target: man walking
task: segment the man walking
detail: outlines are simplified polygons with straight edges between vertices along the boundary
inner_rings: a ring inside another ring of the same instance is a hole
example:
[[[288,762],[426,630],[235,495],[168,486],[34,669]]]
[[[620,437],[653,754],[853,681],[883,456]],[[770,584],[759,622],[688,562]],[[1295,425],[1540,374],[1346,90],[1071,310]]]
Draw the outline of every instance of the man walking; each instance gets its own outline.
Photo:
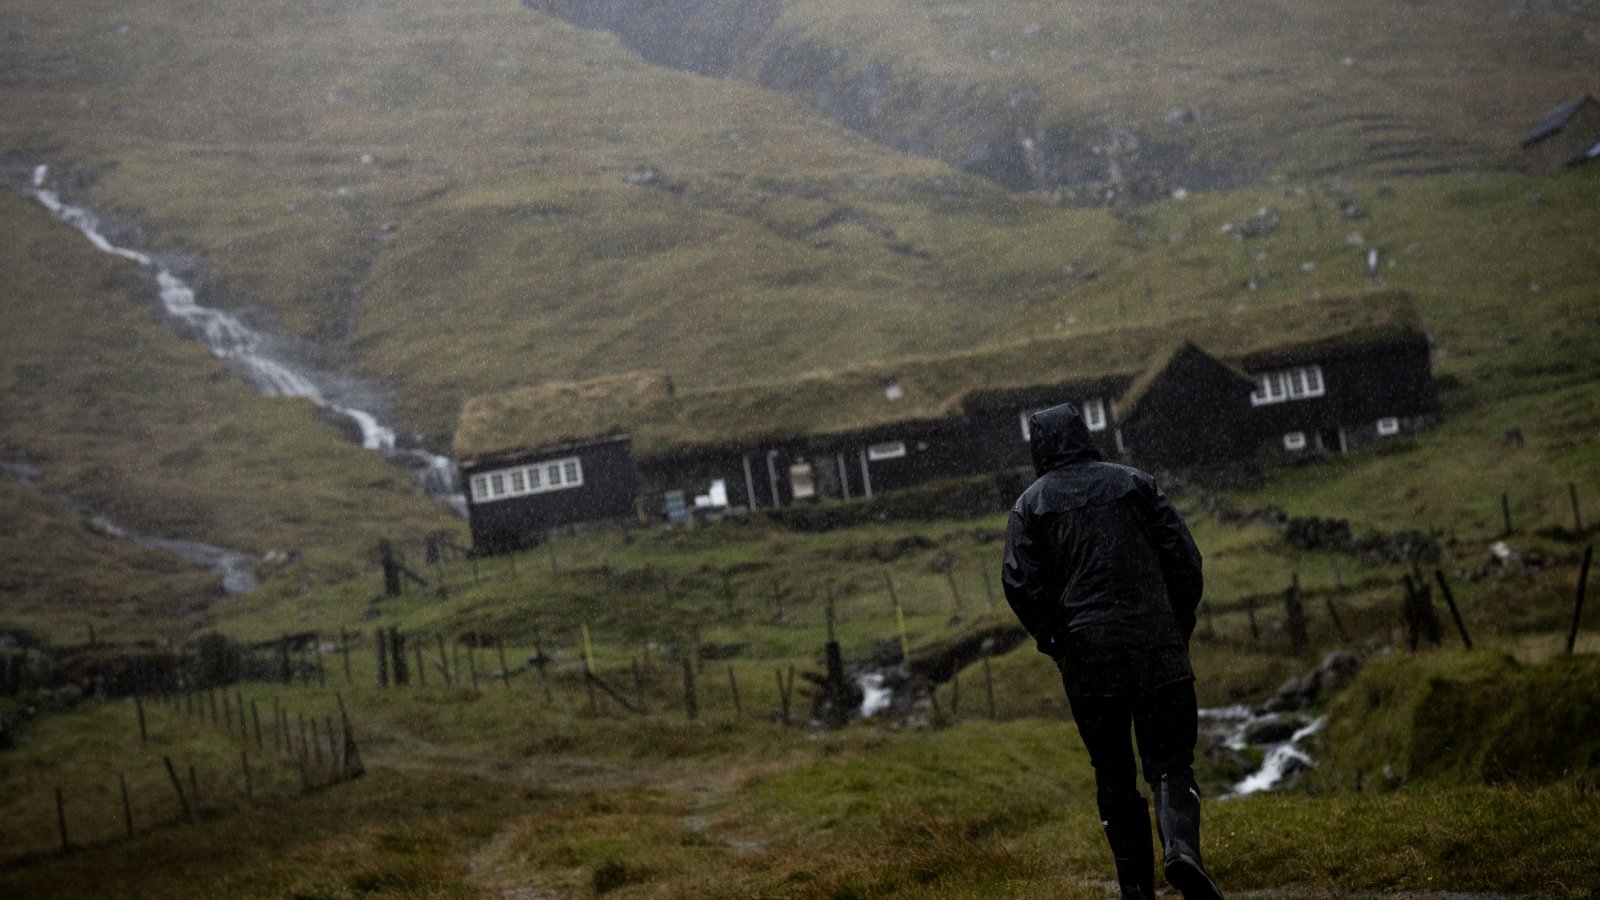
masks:
[[[1123,899],[1153,900],[1155,893],[1148,808],[1136,786],[1133,733],[1145,778],[1154,793],[1166,879],[1187,898],[1222,898],[1202,864],[1199,839],[1200,799],[1192,769],[1197,730],[1197,706],[1187,649],[1203,587],[1200,555],[1184,523],[1147,472],[1103,461],[1076,406],[1065,404],[1034,413],[1029,420],[1031,453],[1039,478],[1020,496],[1009,517],[1002,577],[1007,600],[1040,649],[1057,662],[1078,728],[1095,770],[1098,809],[1113,855]]]

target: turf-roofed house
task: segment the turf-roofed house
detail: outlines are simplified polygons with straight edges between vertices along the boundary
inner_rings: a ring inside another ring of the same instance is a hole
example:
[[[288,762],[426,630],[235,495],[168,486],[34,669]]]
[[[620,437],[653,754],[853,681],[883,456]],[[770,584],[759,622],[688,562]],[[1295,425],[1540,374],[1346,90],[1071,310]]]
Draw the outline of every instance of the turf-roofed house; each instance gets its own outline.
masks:
[[[631,374],[576,384],[546,385],[475,399],[465,407],[455,447],[468,486],[475,547],[486,552],[536,542],[564,526],[630,519],[658,521],[862,498],[939,480],[1029,467],[1028,416],[1041,408],[1073,401],[1105,456],[1161,469],[1251,468],[1264,459],[1339,453],[1429,426],[1437,417],[1429,339],[1410,299],[1397,291],[1380,291],[1262,310],[1254,317],[1185,319],[1059,336],[935,357],[903,359],[767,383],[675,392],[665,374]]]
[[[1536,174],[1554,174],[1569,168],[1600,159],[1600,101],[1586,94],[1549,111],[1530,131],[1521,142],[1528,168]]]
[[[661,375],[625,375],[578,384],[556,383],[472,399],[464,408],[453,447],[466,491],[474,550],[493,553],[537,543],[561,528],[635,518],[638,490],[628,424],[641,416],[642,407],[672,397],[671,382]]]

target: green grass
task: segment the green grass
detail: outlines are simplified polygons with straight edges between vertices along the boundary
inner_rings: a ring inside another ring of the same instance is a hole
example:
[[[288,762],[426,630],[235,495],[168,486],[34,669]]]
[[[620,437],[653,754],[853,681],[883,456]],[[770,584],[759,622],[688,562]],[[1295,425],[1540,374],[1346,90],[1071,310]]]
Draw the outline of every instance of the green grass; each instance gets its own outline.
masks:
[[[351,444],[306,401],[258,397],[201,346],[171,333],[134,264],[102,254],[42,210],[15,196],[0,196],[0,218],[14,237],[0,249],[0,269],[12,274],[5,289],[12,326],[0,335],[6,415],[0,421],[0,459],[37,465],[42,474],[36,490],[6,483],[0,550],[6,560],[6,621],[50,636],[78,638],[94,622],[134,635],[174,636],[204,621],[204,607],[220,593],[213,577],[201,577],[181,564],[89,531],[81,515],[54,499],[59,494],[148,535],[209,542],[255,554],[291,549],[303,557],[295,570],[318,579],[376,543],[377,536],[456,528],[446,510],[416,493],[405,473]]]

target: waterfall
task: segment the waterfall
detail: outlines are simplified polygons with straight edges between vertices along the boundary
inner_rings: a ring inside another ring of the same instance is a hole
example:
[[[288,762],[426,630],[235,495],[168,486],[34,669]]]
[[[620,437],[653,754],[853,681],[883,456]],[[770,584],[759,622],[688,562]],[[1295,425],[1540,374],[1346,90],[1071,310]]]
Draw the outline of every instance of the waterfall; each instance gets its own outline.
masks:
[[[33,169],[31,196],[51,213],[74,227],[101,251],[126,258],[154,271],[160,299],[167,314],[205,342],[216,356],[225,360],[262,395],[303,397],[354,422],[360,431],[362,446],[410,468],[414,482],[425,492],[450,504],[461,515],[465,515],[465,502],[458,485],[451,459],[416,448],[398,448],[395,430],[383,424],[375,414],[329,394],[327,386],[341,380],[287,359],[285,342],[250,328],[234,314],[199,304],[193,287],[147,254],[114,244],[101,233],[99,220],[90,210],[64,202],[57,191],[46,188],[49,167],[41,164]]]

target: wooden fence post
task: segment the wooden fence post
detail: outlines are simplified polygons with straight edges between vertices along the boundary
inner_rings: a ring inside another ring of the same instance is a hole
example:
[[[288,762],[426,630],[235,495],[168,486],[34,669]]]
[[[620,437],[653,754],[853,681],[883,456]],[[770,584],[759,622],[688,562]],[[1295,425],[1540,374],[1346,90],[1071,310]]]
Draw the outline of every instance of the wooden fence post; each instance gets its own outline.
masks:
[[[356,741],[353,734],[353,730],[342,696],[336,691],[336,698],[339,709],[343,739],[343,751],[344,773],[347,778],[359,777],[364,774],[364,768]]]
[[[742,718],[742,704],[735,671],[733,666],[730,663],[727,667],[727,671],[735,718]]]
[[[133,837],[135,832],[130,800],[125,775],[119,771],[119,785],[122,808],[126,831],[129,837]]]
[[[245,705],[241,690],[236,690],[235,695],[235,706],[238,714],[241,743],[248,745],[249,740],[249,724],[246,719],[245,714]]]
[[[146,717],[144,708],[141,697],[137,692],[134,695],[140,740],[141,745],[148,744],[148,739]]]
[[[472,643],[467,647],[467,654],[472,690],[475,697],[479,694],[479,686],[477,669],[476,664],[476,646],[478,639],[474,634]]]
[[[698,706],[696,692],[694,666],[690,659],[686,656],[681,659],[682,664],[684,691],[684,701],[686,717],[692,721],[698,717]]]
[[[1445,575],[1441,569],[1436,569],[1435,575],[1448,609],[1457,628],[1466,649],[1472,649],[1473,645]]]
[[[782,724],[786,725],[790,724],[790,697],[785,682],[782,670],[774,670],[780,699],[780,715]]]
[[[340,631],[340,641],[341,653],[343,661],[343,667],[346,678],[347,685],[353,683],[350,660],[350,644],[351,640],[350,635],[342,625]]]
[[[264,749],[257,701],[252,699],[250,705],[256,748],[260,751]]]
[[[378,667],[378,684],[380,688],[387,688],[389,684],[389,659],[387,635],[382,627],[374,628],[375,650]]]
[[[70,851],[70,845],[62,791],[58,786],[54,791],[61,845],[61,851],[64,855]]]
[[[954,561],[950,565],[945,571],[947,581],[953,600],[955,615],[960,616],[964,611],[964,601],[958,587],[954,574]]]
[[[1297,655],[1304,654],[1309,644],[1306,618],[1300,595],[1300,590],[1297,572],[1292,577],[1291,584],[1285,593],[1286,622],[1291,644],[1291,652]]]
[[[316,718],[312,716],[309,723],[310,730],[309,735],[309,743],[311,747],[315,768],[319,770],[323,768],[323,753],[321,736]]]
[[[451,670],[449,653],[447,652],[446,641],[444,635],[440,633],[436,635],[441,669],[446,682],[447,686],[453,686],[454,682]]]
[[[181,782],[174,766],[169,757],[163,755],[163,762],[171,783],[178,798],[184,818],[188,820],[194,820],[194,810],[186,796]]]
[[[341,780],[340,773],[339,747],[340,743],[334,727],[332,716],[324,714],[325,735],[328,745],[330,782],[337,782]]]
[[[1343,643],[1348,645],[1353,643],[1352,637],[1347,630],[1339,613],[1333,597],[1329,596],[1325,601],[1327,611]]]
[[[1594,545],[1590,544],[1586,549],[1582,562],[1576,593],[1573,615],[1566,647],[1566,652],[1569,656],[1573,654],[1581,619],[1582,609],[1584,604],[1587,578],[1590,570],[1593,555]]]
[[[533,633],[535,654],[534,663],[541,685],[545,700],[547,706],[553,704],[553,697],[546,669],[547,660],[543,648],[540,630],[536,627]]]
[[[1509,536],[1513,534],[1513,524],[1509,504],[1509,498],[1508,493],[1503,492],[1500,499],[1504,522],[1504,536]]]
[[[406,686],[409,682],[408,662],[405,650],[405,636],[395,627],[389,627],[388,636],[391,660],[392,681],[397,686]]]

